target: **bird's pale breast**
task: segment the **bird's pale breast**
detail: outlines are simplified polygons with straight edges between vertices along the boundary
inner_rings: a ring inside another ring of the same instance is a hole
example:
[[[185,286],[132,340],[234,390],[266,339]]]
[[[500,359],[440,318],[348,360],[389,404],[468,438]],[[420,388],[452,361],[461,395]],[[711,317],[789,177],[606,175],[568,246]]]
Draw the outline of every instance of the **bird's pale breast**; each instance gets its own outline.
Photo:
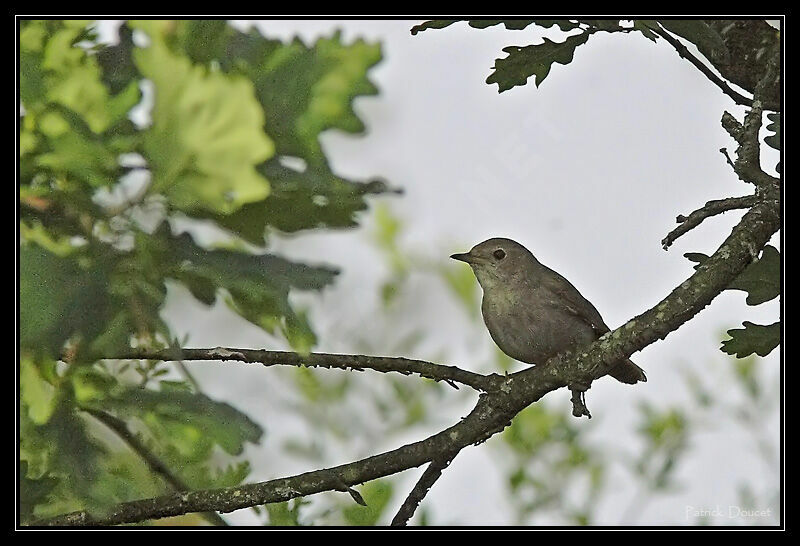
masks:
[[[483,318],[493,340],[504,353],[519,361],[531,364],[541,364],[551,357],[563,351],[589,344],[597,338],[596,332],[585,322],[559,307],[547,303],[550,298],[543,294],[531,294],[526,297],[517,294],[512,298],[483,297],[482,308]]]

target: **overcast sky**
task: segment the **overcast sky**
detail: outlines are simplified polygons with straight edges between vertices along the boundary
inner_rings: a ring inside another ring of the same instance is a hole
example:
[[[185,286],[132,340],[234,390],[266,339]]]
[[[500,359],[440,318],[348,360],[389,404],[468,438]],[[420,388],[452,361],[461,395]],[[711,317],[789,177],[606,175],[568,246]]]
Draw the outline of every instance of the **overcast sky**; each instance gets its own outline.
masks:
[[[402,244],[435,264],[491,236],[508,236],[526,245],[540,261],[563,274],[596,306],[612,329],[652,306],[693,272],[684,252],[712,253],[743,214],[736,211],[708,220],[665,252],[659,242],[675,225],[675,216],[695,210],[708,200],[750,193],[731,171],[718,149],[736,147],[718,123],[724,109],[741,118],[743,112],[665,42],[654,44],[639,35],[594,35],[568,66],[556,65],[538,90],[532,82],[502,94],[484,82],[503,46],[538,43],[543,35],[560,40],[558,32],[471,29],[464,23],[411,36],[412,21],[274,21],[254,23],[269,37],[314,39],[341,28],[345,42],[360,37],[383,42],[384,61],[370,73],[381,95],[356,100],[356,109],[369,130],[364,138],[329,132],[322,137],[326,152],[337,174],[361,179],[379,175],[406,191],[402,197],[382,198],[406,224]],[[595,442],[633,451],[638,444],[634,431],[638,405],[643,399],[660,408],[688,402],[683,373],[689,368],[724,390],[733,386],[717,383],[732,360],[717,349],[725,331],[747,320],[765,325],[778,319],[778,300],[748,308],[743,292],[726,291],[689,324],[631,358],[647,371],[648,383],[631,388],[606,379],[596,383],[586,397],[595,419],[580,421]],[[727,509],[738,502],[737,489],[744,480],[754,485],[759,496],[776,490],[779,479],[759,458],[751,438],[722,418],[718,426],[711,422],[695,437],[677,473],[681,489],[647,503],[630,523],[671,524],[695,523],[686,517],[687,507]],[[343,334],[372,331],[378,286],[386,277],[386,265],[365,234],[371,221],[364,230],[295,236],[272,247],[294,259],[340,265],[344,271],[334,286],[312,302],[321,351],[356,352]],[[434,523],[499,524],[514,522],[489,445],[460,453],[425,501]],[[402,304],[432,338],[412,356],[427,357],[446,346],[453,364],[479,370],[492,350],[490,335],[467,319],[439,279],[422,271],[411,273],[415,295]],[[296,432],[298,419],[259,419],[274,388],[269,371],[239,366],[224,373],[210,364],[193,367],[209,394],[233,402],[268,428],[266,445],[249,451],[255,471],[249,480],[274,478],[313,468],[278,452],[274,439]],[[165,313],[179,334],[190,334],[190,346],[281,347],[279,343],[220,306],[210,310],[173,289]],[[599,524],[618,524],[636,490],[619,468],[618,484],[598,508]],[[337,464],[434,433],[434,424],[389,441],[338,449],[326,463]],[[468,411],[472,398],[444,407],[439,423],[446,427]],[[777,385],[778,351],[761,361],[758,371]],[[778,446],[778,414],[772,411],[763,433]],[[567,391],[559,391],[546,397],[569,411]],[[403,473],[400,483],[409,489],[422,470]],[[230,520],[254,523],[251,511],[239,511]],[[378,353],[392,353],[390,340]],[[725,515],[714,522],[736,523]],[[776,523],[774,518],[743,523]],[[774,153],[763,164],[777,163]]]

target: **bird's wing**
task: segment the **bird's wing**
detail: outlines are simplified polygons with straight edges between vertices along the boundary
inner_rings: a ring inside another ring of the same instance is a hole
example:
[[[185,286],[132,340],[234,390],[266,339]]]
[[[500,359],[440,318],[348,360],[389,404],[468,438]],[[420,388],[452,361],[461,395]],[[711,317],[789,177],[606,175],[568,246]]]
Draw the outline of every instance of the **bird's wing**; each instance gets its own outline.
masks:
[[[546,268],[550,274],[544,275],[541,285],[550,296],[550,304],[579,318],[587,324],[600,336],[610,330],[595,307],[587,300],[581,294],[569,281],[559,274]]]

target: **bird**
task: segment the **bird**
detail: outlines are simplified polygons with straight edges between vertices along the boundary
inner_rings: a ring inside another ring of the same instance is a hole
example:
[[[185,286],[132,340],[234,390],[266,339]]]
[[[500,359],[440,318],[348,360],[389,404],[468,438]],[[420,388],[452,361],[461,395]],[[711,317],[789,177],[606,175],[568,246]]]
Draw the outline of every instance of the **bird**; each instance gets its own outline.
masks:
[[[481,310],[484,322],[494,342],[507,356],[531,365],[542,364],[552,357],[567,350],[575,350],[588,345],[610,330],[595,307],[563,276],[539,262],[527,248],[514,240],[497,237],[476,244],[469,252],[453,254],[450,258],[467,263],[472,269],[483,291]],[[627,358],[612,366],[608,374],[623,383],[630,384],[647,381],[644,371]]]

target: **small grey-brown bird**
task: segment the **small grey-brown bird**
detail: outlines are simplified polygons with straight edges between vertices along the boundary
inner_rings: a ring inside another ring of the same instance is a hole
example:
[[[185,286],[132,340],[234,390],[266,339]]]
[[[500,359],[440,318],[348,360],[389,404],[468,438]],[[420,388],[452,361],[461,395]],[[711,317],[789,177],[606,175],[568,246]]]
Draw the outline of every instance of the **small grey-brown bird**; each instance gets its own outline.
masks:
[[[491,238],[473,247],[468,253],[454,254],[450,257],[469,264],[483,290],[482,315],[491,336],[499,348],[510,357],[529,364],[542,364],[550,358],[566,350],[579,348],[590,344],[609,330],[594,306],[564,277],[539,262],[528,249],[513,240],[505,238]],[[613,366],[608,374],[621,382],[631,384],[647,380],[644,371],[630,360],[626,359]]]

